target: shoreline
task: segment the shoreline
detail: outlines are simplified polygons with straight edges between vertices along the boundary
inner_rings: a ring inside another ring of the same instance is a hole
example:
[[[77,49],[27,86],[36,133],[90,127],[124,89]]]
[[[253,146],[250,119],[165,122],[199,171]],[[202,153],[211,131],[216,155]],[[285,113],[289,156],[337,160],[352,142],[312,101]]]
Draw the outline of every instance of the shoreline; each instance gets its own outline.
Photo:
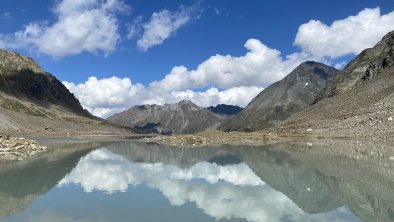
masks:
[[[366,135],[358,136],[350,136],[347,134],[338,135],[333,133],[325,133],[324,130],[317,129],[312,131],[307,131],[303,133],[284,131],[283,128],[270,128],[272,129],[253,132],[237,132],[239,131],[225,132],[216,130],[206,131],[194,134],[163,135],[157,134],[149,134],[105,133],[63,132],[4,132],[0,132],[0,134],[4,137],[8,135],[14,137],[22,137],[27,139],[42,140],[54,140],[71,139],[77,141],[94,141],[117,140],[137,140],[143,142],[155,142],[159,144],[174,146],[189,146],[193,147],[211,145],[221,145],[225,144],[232,145],[258,145],[271,144],[283,142],[288,142],[300,140],[317,140],[328,141],[332,140],[351,141],[366,141],[383,143],[394,144],[394,136],[387,135],[371,136]],[[360,134],[352,134],[356,135]]]
[[[23,141],[30,141],[40,147],[44,145],[49,147],[54,144],[74,144],[96,142],[112,142],[133,141],[145,143],[154,143],[165,146],[176,147],[180,149],[185,148],[208,148],[224,146],[228,145],[233,146],[242,146],[247,145],[262,148],[268,145],[274,145],[279,147],[283,145],[296,152],[301,150],[320,153],[335,153],[339,155],[344,155],[352,159],[376,159],[380,160],[387,159],[389,162],[394,161],[394,141],[381,141],[368,138],[335,137],[325,137],[310,135],[301,135],[283,136],[270,132],[257,132],[251,133],[233,132],[207,131],[193,135],[178,135],[172,136],[131,134],[129,135],[109,135],[87,134],[78,133],[78,134],[60,136],[57,134],[14,134],[13,137],[23,137]],[[13,161],[31,158],[32,156],[39,155],[48,149],[39,149],[31,155],[28,153],[33,150],[27,149],[21,149],[22,154],[8,158],[0,157],[0,160],[9,160]]]

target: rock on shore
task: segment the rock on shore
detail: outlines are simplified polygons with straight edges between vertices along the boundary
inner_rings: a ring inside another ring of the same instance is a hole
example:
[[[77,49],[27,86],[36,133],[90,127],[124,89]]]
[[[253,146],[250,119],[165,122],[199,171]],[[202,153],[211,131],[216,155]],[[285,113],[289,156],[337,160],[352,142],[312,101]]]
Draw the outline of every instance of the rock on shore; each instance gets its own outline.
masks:
[[[36,155],[39,153],[47,150],[47,147],[43,146],[41,146],[35,141],[22,138],[17,138],[8,136],[3,138],[0,134],[0,160],[21,160],[27,157]]]
[[[275,133],[252,132],[254,133],[234,132],[208,131],[205,131],[200,133],[192,135],[184,135],[164,136],[160,136],[149,138],[144,138],[139,141],[144,142],[155,142],[160,144],[178,147],[192,147],[209,146],[207,145],[213,146],[225,144],[238,145],[257,145],[277,143],[278,137]]]

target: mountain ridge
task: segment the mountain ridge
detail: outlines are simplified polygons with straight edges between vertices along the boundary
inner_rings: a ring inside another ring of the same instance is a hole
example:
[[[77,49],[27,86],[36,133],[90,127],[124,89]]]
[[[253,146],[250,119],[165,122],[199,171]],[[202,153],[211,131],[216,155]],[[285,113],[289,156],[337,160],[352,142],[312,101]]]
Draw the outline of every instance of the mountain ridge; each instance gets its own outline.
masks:
[[[321,63],[310,61],[308,61],[301,64],[281,80],[274,83],[265,89],[260,93],[237,115],[225,121],[219,128],[220,130],[227,131],[255,131],[271,127],[277,125],[297,111],[299,111],[308,106],[312,103],[316,96],[325,85],[327,80],[338,73],[340,72],[334,68]]]
[[[164,104],[163,106],[155,105],[144,105],[134,106],[127,110],[109,117],[106,119],[110,122],[134,128],[145,133],[174,134],[190,134],[199,132],[210,129],[215,129],[223,121],[223,117],[217,115],[205,108],[200,107],[188,100],[184,100],[174,104]]]

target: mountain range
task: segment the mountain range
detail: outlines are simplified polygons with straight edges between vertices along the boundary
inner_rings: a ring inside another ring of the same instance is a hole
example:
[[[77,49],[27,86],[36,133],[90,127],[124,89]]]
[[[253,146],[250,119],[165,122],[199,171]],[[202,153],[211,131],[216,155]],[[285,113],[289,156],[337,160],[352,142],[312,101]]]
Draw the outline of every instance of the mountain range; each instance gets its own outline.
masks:
[[[310,61],[301,64],[280,81],[274,83],[265,89],[244,108],[222,104],[215,107],[202,108],[189,101],[182,101],[176,104],[134,106],[127,110],[109,117],[106,121],[93,116],[83,108],[78,100],[56,77],[42,69],[33,59],[8,51],[0,50],[0,132],[80,132],[122,134],[137,133],[180,134],[192,134],[207,130],[238,131],[257,131],[266,129],[284,136],[309,134],[332,137],[376,137],[394,135],[394,79],[392,75],[394,71],[394,31],[389,33],[374,47],[363,51],[356,57],[341,71],[321,63]]]
[[[215,129],[224,121],[224,117],[216,114],[205,108],[198,106],[190,101],[182,101],[175,104],[164,104],[163,106],[155,105],[147,105],[135,106],[127,110],[109,117],[107,120],[113,123],[126,126],[131,127],[141,132],[146,133],[171,134],[191,134],[210,129]]]
[[[254,131],[276,125],[294,113],[303,109],[311,104],[330,78],[339,73],[339,70],[320,63],[310,61],[303,63],[283,79],[273,84],[263,91],[244,109],[240,107],[221,104],[215,107],[211,106],[206,109],[198,106],[189,101],[182,101],[176,104],[165,104],[164,106],[152,105],[135,106],[128,110],[111,116],[107,120],[113,123],[131,127],[143,133],[176,134],[189,134],[201,132],[210,129],[217,129],[227,131]]]

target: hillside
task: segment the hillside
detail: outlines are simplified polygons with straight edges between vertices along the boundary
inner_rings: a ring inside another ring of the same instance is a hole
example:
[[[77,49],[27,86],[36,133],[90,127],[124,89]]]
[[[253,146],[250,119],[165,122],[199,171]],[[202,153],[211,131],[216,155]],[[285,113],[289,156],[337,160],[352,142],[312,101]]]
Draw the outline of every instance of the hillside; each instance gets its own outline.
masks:
[[[209,129],[216,129],[219,124],[223,122],[223,118],[204,108],[200,107],[189,101],[182,101],[176,104],[166,104],[162,106],[156,105],[147,105],[135,106],[123,112],[114,115],[108,118],[107,120],[113,123],[122,125],[134,128],[142,132],[147,133],[174,134],[190,134],[200,132]]]
[[[318,96],[315,104],[289,118],[279,129],[280,133],[286,135],[302,135],[309,134],[324,137],[344,137],[373,138],[383,140],[391,140],[394,133],[394,80],[393,76],[394,72],[394,32],[390,32],[374,47],[363,51],[345,67],[344,71],[337,75],[322,91]]]
[[[314,100],[317,95],[324,87],[329,79],[340,72],[336,69],[320,63],[308,61],[301,64],[283,79],[274,83],[264,90],[251,101],[244,110],[234,117],[227,120],[219,127],[220,130],[227,131],[255,131],[271,127],[277,125],[290,116],[310,105]]]
[[[91,132],[116,134],[126,132],[134,132],[129,129],[105,123],[91,115],[88,111],[84,110],[76,97],[53,75],[45,71],[32,59],[10,51],[0,50],[0,132],[11,133],[38,133],[42,132],[49,133],[81,133]]]

